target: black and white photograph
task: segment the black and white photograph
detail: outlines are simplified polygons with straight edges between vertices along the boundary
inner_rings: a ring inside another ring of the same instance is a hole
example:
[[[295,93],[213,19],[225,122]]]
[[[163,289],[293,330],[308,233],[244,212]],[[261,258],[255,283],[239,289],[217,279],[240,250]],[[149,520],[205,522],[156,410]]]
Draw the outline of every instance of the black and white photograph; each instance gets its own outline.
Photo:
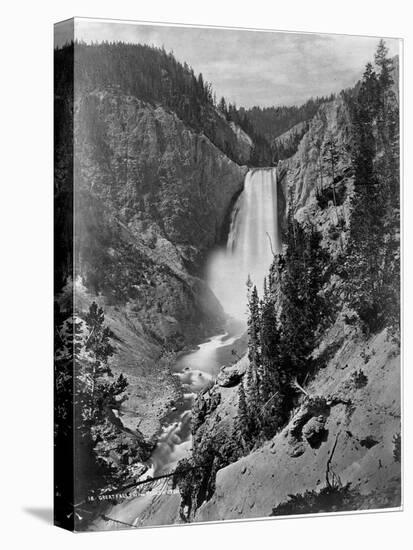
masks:
[[[55,523],[75,531],[103,531],[158,526],[401,508],[400,231],[400,40],[396,38],[201,27],[76,18],[55,25],[54,66],[55,349],[54,366]]]

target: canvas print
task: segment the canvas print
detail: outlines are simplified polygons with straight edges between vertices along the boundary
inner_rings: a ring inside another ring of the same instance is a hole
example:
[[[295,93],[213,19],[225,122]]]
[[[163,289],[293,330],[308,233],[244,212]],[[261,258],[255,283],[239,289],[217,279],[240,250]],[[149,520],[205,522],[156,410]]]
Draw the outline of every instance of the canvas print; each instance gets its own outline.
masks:
[[[54,74],[55,85],[55,524],[78,532],[337,512],[400,509],[402,447],[400,353],[400,157],[399,90],[400,40],[391,38],[216,28],[75,18],[55,26]]]

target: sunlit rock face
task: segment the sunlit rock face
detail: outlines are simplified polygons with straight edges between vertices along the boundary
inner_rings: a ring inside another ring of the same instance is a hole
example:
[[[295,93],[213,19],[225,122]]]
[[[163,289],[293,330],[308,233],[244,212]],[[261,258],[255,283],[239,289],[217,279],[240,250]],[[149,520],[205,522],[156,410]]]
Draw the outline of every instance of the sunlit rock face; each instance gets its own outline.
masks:
[[[279,185],[283,188],[285,196],[288,197],[288,189],[291,189],[294,198],[295,206],[299,208],[304,206],[309,202],[317,187],[329,185],[329,176],[325,168],[320,170],[323,146],[328,139],[332,139],[340,152],[340,157],[336,169],[338,175],[344,174],[351,164],[349,149],[351,124],[348,103],[340,96],[335,99],[321,105],[313,118],[308,124],[308,129],[301,140],[294,155],[278,163],[277,172]]]
[[[208,283],[228,314],[239,319],[245,319],[247,306],[246,302],[247,282],[248,276],[262,294],[264,278],[267,274],[274,255],[280,251],[280,239],[278,223],[278,202],[276,171],[275,167],[268,169],[256,169],[247,173],[245,180],[244,190],[239,197],[232,214],[231,225],[226,248],[217,251],[211,258],[208,271]]]

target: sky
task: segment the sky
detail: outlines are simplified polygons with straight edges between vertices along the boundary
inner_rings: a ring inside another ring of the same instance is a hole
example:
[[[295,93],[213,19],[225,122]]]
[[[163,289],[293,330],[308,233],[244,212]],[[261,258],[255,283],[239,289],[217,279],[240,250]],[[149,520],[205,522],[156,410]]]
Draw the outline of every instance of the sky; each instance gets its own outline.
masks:
[[[247,30],[147,24],[133,22],[96,20],[76,18],[75,23],[75,38],[88,42],[117,41],[154,45],[173,52],[178,61],[189,63],[196,73],[202,72],[204,79],[211,83],[218,99],[222,96],[239,107],[265,106],[302,104],[311,97],[327,95],[353,85],[359,79],[367,62],[372,61],[379,38],[358,36]],[[385,41],[392,56],[398,53],[399,40],[389,38]],[[56,41],[58,46],[67,40],[63,24],[56,31]]]

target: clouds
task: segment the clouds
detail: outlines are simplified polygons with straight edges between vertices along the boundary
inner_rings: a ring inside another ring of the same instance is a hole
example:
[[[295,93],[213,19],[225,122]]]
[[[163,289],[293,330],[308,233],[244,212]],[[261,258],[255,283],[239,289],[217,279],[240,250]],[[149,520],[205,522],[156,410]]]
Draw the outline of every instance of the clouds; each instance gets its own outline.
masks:
[[[379,39],[375,37],[259,31],[214,29],[203,27],[169,26],[83,19],[75,19],[76,37],[87,42],[104,40],[151,44],[173,52],[180,61],[185,61],[194,68],[196,73],[202,72],[205,79],[211,83],[218,97],[223,96],[240,106],[250,107],[254,105],[267,106],[285,104],[300,104],[312,96],[327,95],[354,84],[361,74],[366,63],[372,59]],[[392,55],[398,53],[398,39],[386,39]]]

